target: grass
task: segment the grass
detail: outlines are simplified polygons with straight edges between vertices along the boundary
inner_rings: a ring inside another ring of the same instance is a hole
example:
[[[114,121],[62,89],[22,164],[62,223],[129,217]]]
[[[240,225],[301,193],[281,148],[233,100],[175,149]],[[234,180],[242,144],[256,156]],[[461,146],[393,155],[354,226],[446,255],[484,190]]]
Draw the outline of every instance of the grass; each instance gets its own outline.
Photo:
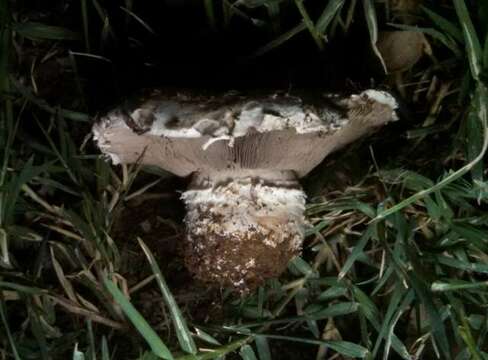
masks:
[[[238,358],[254,360],[310,358],[325,359],[488,359],[488,255],[487,181],[485,163],[488,140],[486,72],[488,65],[488,7],[482,2],[466,2],[461,0],[425,2],[413,21],[390,15],[383,2],[330,0],[319,8],[310,1],[261,0],[203,1],[199,9],[210,34],[224,33],[238,20],[261,31],[252,51],[243,55],[247,61],[258,61],[300,41],[309,40],[318,59],[328,56],[328,44],[359,27],[369,36],[372,54],[381,56],[376,46],[379,30],[390,27],[423,31],[433,51],[400,78],[384,77],[375,86],[396,88],[415,116],[413,121],[404,120],[365,142],[335,155],[304,181],[310,195],[307,213],[310,223],[303,255],[290,262],[288,272],[241,299],[224,290],[214,292],[186,277],[180,260],[169,249],[165,238],[181,239],[182,225],[177,215],[168,215],[178,203],[165,195],[173,190],[168,174],[157,174],[137,166],[117,168],[107,164],[85,138],[98,107],[90,108],[90,97],[66,101],[62,90],[48,91],[49,82],[37,82],[42,65],[69,52],[61,84],[75,83],[72,90],[79,98],[89,82],[97,82],[82,59],[112,64],[108,47],[127,38],[135,48],[147,35],[157,46],[157,29],[130,0],[117,3],[116,10],[101,1],[82,1],[69,15],[78,19],[72,27],[53,16],[48,20],[6,0],[0,2],[0,359],[207,359]],[[142,211],[154,213],[150,200],[158,198],[153,217],[163,231],[150,235],[135,231],[139,223],[120,224]]]

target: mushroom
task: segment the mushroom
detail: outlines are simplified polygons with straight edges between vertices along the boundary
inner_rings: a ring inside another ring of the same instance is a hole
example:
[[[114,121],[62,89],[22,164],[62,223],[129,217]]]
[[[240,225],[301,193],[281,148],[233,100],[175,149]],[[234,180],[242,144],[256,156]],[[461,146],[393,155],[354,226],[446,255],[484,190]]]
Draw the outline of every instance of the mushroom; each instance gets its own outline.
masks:
[[[199,279],[244,291],[257,287],[266,279],[279,276],[285,269],[289,260],[300,253],[307,223],[304,215],[306,196],[298,181],[322,161],[327,155],[392,120],[396,120],[397,103],[391,95],[384,91],[369,90],[349,97],[325,96],[312,102],[293,96],[275,94],[253,98],[231,95],[216,97],[192,96],[182,94],[166,95],[156,93],[132,106],[118,108],[103,116],[93,127],[94,138],[101,150],[116,164],[140,163],[156,166],[182,177],[191,176],[190,186],[181,196],[187,210],[186,217],[185,263],[189,270]]]

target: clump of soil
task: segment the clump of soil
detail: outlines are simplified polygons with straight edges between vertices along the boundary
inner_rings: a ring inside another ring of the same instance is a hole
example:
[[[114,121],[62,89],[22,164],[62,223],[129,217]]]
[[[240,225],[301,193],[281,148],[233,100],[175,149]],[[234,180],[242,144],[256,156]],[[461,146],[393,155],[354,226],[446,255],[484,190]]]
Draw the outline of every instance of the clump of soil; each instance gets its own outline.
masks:
[[[294,235],[289,235],[273,247],[266,244],[264,236],[257,231],[250,230],[244,237],[240,234],[225,236],[214,233],[208,233],[204,236],[188,236],[185,252],[185,263],[187,267],[199,280],[210,283],[217,283],[224,287],[232,287],[242,292],[246,292],[256,288],[269,278],[277,277],[284,272],[290,259],[300,252],[297,248],[290,246],[294,239]]]

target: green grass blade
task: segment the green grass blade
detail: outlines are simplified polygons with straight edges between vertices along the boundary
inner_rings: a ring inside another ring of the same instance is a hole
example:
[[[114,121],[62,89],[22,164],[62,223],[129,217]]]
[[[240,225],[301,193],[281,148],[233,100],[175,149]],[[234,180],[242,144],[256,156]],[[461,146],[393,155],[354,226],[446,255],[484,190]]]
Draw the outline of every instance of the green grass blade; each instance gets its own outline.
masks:
[[[0,289],[7,289],[16,291],[22,293],[32,295],[38,295],[46,291],[39,288],[27,286],[11,282],[1,281],[0,279]]]
[[[322,13],[318,19],[315,26],[317,33],[325,34],[327,28],[335,16],[340,10],[344,4],[346,0],[330,0],[326,6]]]
[[[267,2],[266,5],[267,10],[271,23],[271,27],[273,31],[274,34],[278,34],[280,31],[280,6],[279,2]]]
[[[453,0],[454,5],[462,28],[465,41],[466,51],[470,66],[472,75],[474,79],[479,80],[479,76],[481,72],[482,60],[482,54],[480,42],[475,30],[470,16],[466,5],[464,0]]]
[[[87,4],[87,0],[82,0],[80,1],[81,9],[81,14],[83,26],[83,30],[85,46],[85,50],[88,52],[92,51],[91,50],[90,45],[89,26],[88,13]]]
[[[365,247],[371,238],[374,232],[374,226],[369,226],[355,246],[351,254],[346,261],[339,274],[338,273],[338,278],[341,279],[347,274],[356,261],[363,253]]]
[[[214,7],[213,0],[204,0],[204,5],[208,23],[213,30],[216,30],[217,26],[216,25],[216,21]]]
[[[6,315],[3,298],[0,292],[0,317],[2,321],[2,324],[4,328],[7,335],[8,341],[10,345],[13,355],[13,357],[17,360],[21,360],[14,340],[9,327]]]
[[[360,305],[360,309],[368,321],[372,324],[376,331],[380,332],[380,326],[381,317],[380,313],[378,309],[374,303],[362,290],[355,286],[354,286],[352,290],[355,298]],[[392,334],[391,339],[391,343],[393,348],[402,358],[406,360],[410,360],[411,357],[406,347],[395,334]]]
[[[196,333],[196,337],[203,341],[213,345],[221,346],[222,344],[216,339],[212,336],[206,332],[199,328],[195,327]]]
[[[155,33],[155,32],[150,25],[141,18],[135,14],[135,13],[128,9],[124,7],[120,6],[120,9],[133,18],[140,24],[149,32],[154,35]]]
[[[446,33],[450,35],[456,40],[460,43],[464,42],[463,34],[461,30],[457,26],[457,25],[440,15],[435,12],[424,6],[421,6],[421,8],[432,21],[442,30]]]
[[[382,57],[376,45],[378,38],[378,29],[376,13],[374,2],[371,0],[363,0],[363,4],[366,21],[368,29],[370,36],[371,45],[374,52],[380,61],[382,65],[385,72],[387,71],[386,66]]]
[[[104,360],[110,360],[110,356],[108,344],[106,336],[103,336],[102,338],[101,351],[101,359]]]
[[[147,322],[124,295],[110,279],[106,278],[104,280],[105,286],[115,300],[121,307],[123,311],[132,323],[149,345],[154,354],[164,359],[173,360],[173,356],[167,347]]]
[[[254,351],[250,345],[246,344],[241,349],[239,353],[242,359],[245,360],[257,360],[257,358],[254,352]]]
[[[450,345],[448,339],[446,329],[438,309],[433,300],[433,296],[426,284],[425,280],[421,279],[415,272],[409,272],[408,275],[409,280],[416,294],[424,306],[429,320],[433,337],[437,345],[440,349],[444,359],[451,359]]]
[[[19,34],[27,38],[32,39],[64,40],[76,40],[80,38],[77,33],[61,27],[55,26],[46,25],[41,23],[33,22],[26,22],[24,23],[17,23],[12,26],[13,30]]]
[[[96,348],[92,323],[90,319],[87,322],[87,327],[88,347],[88,356],[89,360],[97,360],[96,352]]]
[[[434,292],[444,292],[449,291],[468,290],[475,289],[478,291],[486,291],[482,289],[488,286],[488,281],[478,282],[470,282],[458,280],[447,280],[445,281],[437,281],[431,284],[431,290]]]
[[[189,330],[186,322],[168,286],[154,257],[148,248],[142,240],[138,237],[138,241],[146,256],[149,262],[164,299],[169,309],[172,320],[175,327],[178,340],[182,349],[186,352],[193,354],[197,354],[197,348]]]
[[[295,0],[295,4],[299,11],[309,31],[317,46],[320,51],[323,51],[324,48],[322,38],[321,39],[320,34],[317,30],[306,9],[302,2],[305,0]]]
[[[42,360],[47,360],[51,359],[49,352],[47,340],[45,332],[41,325],[39,315],[31,299],[26,299],[26,304],[29,310],[30,327],[33,334],[35,336]]]
[[[477,114],[477,109],[473,106],[467,116],[466,120],[466,130],[465,134],[466,138],[465,142],[466,144],[466,149],[465,151],[468,161],[473,161],[481,151],[483,147],[483,125],[479,118]],[[480,161],[475,164],[471,170],[471,174],[473,181],[483,182],[484,166],[483,161]]]
[[[288,336],[274,335],[261,334],[259,335],[271,339],[284,340],[294,342],[298,342],[306,344],[320,345],[324,345],[332,349],[338,353],[343,355],[348,356],[355,358],[364,358],[368,355],[369,351],[362,346],[349,342],[345,341],[327,340],[316,340],[304,338],[292,337]]]
[[[277,47],[278,47],[298,34],[306,29],[307,29],[306,23],[302,21],[297,25],[293,28],[260,48],[253,54],[249,58],[253,58],[261,56],[267,53]]]
[[[255,342],[258,354],[260,360],[271,360],[272,358],[270,348],[268,342],[266,338],[259,335],[255,337]]]
[[[462,270],[471,272],[475,272],[484,274],[488,274],[488,264],[476,262],[477,263],[464,261],[455,258],[442,255],[438,255],[436,258],[438,262],[446,266]]]
[[[74,348],[73,353],[72,360],[85,360],[85,356],[83,352],[79,351],[77,346],[79,345],[77,344],[76,343],[75,350]]]
[[[281,2],[285,0],[239,0],[234,3],[235,6],[239,6],[242,5],[248,8],[256,8],[262,6],[279,5],[280,1]]]

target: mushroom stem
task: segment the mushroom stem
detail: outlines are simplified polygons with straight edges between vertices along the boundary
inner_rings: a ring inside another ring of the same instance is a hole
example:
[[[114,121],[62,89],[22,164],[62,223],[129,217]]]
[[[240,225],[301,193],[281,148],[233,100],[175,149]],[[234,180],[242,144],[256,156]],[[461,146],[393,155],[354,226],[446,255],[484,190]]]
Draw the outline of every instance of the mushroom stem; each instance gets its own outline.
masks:
[[[185,261],[189,269],[201,280],[217,283],[244,291],[255,288],[268,278],[276,276],[283,272],[291,258],[300,253],[306,221],[304,214],[306,197],[298,182],[291,172],[276,172],[274,178],[270,172],[261,177],[249,176],[233,178],[226,181],[206,178],[202,180],[197,176],[193,183],[206,186],[191,186],[189,190],[181,194],[187,209],[185,220],[187,231]]]

